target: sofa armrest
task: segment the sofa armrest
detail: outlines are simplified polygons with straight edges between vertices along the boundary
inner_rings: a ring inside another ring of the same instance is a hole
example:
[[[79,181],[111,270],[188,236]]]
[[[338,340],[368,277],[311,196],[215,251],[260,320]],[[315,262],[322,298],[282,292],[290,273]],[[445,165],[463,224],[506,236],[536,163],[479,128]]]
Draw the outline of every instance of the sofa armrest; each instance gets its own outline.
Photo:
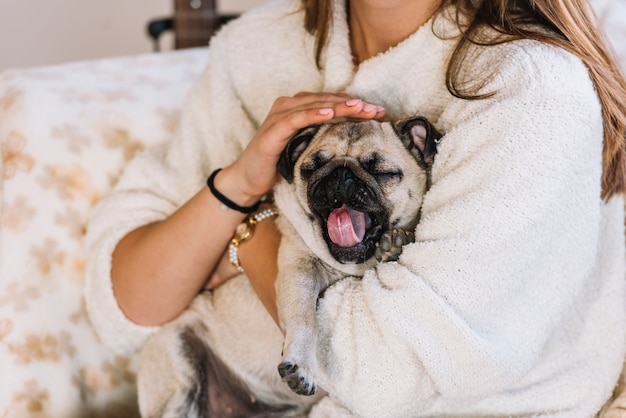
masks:
[[[36,412],[51,417],[93,416],[137,416],[134,382],[135,358],[114,355],[100,345],[88,322],[83,295],[83,272],[85,264],[83,241],[89,210],[114,184],[124,164],[139,149],[172,137],[183,100],[208,59],[207,48],[106,59],[38,68],[0,72],[0,141],[2,153],[0,190],[0,417],[31,417]]]

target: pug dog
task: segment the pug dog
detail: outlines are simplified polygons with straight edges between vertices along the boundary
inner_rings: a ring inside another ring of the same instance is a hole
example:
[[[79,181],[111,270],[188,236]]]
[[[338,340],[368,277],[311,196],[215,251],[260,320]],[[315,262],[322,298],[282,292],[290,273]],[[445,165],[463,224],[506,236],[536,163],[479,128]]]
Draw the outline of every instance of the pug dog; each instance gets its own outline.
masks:
[[[294,392],[303,395],[315,394],[317,369],[316,354],[317,337],[316,306],[319,295],[336,281],[347,276],[361,276],[377,262],[397,260],[404,246],[414,240],[413,232],[417,224],[423,197],[430,185],[430,171],[441,135],[424,117],[415,117],[396,122],[352,121],[309,127],[296,134],[280,158],[278,168],[285,181],[275,187],[275,198],[280,214],[277,221],[282,234],[278,260],[279,272],[276,283],[277,301],[280,324],[285,336],[282,359],[277,368],[281,377]]]
[[[282,235],[278,258],[279,273],[276,283],[280,330],[275,325],[242,275],[233,279],[211,292],[205,291],[196,298],[188,310],[150,337],[142,350],[138,382],[139,405],[142,417],[287,417],[306,416],[307,410],[325,394],[317,388],[317,339],[316,304],[327,288],[343,277],[359,276],[379,262],[398,260],[404,245],[413,241],[423,197],[430,185],[430,170],[442,135],[424,117],[414,117],[394,122],[343,120],[305,128],[294,135],[280,158],[277,168],[284,179],[274,187],[274,199],[279,211],[276,221]]]

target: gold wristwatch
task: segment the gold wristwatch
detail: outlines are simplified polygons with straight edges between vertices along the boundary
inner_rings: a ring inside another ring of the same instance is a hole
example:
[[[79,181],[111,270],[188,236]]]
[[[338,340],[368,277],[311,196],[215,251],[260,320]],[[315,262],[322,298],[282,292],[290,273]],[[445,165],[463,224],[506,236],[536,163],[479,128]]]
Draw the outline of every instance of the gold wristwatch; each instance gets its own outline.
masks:
[[[249,216],[235,228],[234,234],[229,245],[229,260],[233,266],[235,266],[239,272],[243,273],[244,271],[240,263],[238,255],[238,248],[240,244],[248,240],[253,236],[256,224],[270,217],[278,215],[277,207],[273,206],[269,208],[259,212],[253,216]]]

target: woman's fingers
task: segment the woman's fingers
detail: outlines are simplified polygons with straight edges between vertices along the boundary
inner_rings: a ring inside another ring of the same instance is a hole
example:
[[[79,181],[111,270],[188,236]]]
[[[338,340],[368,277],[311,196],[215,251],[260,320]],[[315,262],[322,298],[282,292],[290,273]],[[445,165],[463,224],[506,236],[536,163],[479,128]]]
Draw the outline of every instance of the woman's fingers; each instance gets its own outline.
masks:
[[[276,118],[276,120],[260,129],[258,137],[260,143],[259,145],[263,144],[264,152],[270,155],[278,156],[282,151],[292,136],[300,129],[309,126],[329,121],[335,116],[335,110],[331,107],[307,109],[289,112]]]
[[[277,98],[273,105],[268,118],[273,116],[280,117],[286,114],[290,113],[315,109],[333,109],[334,113],[334,117],[342,117],[349,116],[363,118],[373,118],[385,111],[381,106],[366,102],[360,99],[352,97],[346,94],[324,93],[315,93],[303,92],[291,97],[281,97]]]
[[[300,106],[306,106],[310,107],[317,103],[319,104],[324,103],[330,104],[344,102],[353,99],[353,97],[343,93],[323,93],[301,92],[293,96],[285,96],[277,98],[274,104],[279,108],[284,104],[288,107],[292,108]],[[318,104],[317,107],[321,107]]]
[[[378,105],[362,101],[361,99],[350,99],[340,103],[333,107],[335,113],[334,117],[349,117],[367,119],[372,119],[382,117],[385,111],[383,107]]]
[[[385,111],[383,107],[354,98],[344,94],[314,93],[300,93],[293,97],[282,97],[277,99],[271,111],[259,132],[268,133],[277,141],[275,145],[270,147],[270,153],[280,153],[292,135],[300,129],[312,125],[329,121],[334,118],[349,117],[367,119],[381,118]]]
[[[281,97],[276,99],[269,114],[252,141],[244,154],[255,159],[270,159],[267,164],[273,166],[291,138],[297,131],[305,127],[330,121],[335,118],[348,117],[366,119],[381,118],[384,114],[384,108],[344,94],[302,92],[292,97]]]

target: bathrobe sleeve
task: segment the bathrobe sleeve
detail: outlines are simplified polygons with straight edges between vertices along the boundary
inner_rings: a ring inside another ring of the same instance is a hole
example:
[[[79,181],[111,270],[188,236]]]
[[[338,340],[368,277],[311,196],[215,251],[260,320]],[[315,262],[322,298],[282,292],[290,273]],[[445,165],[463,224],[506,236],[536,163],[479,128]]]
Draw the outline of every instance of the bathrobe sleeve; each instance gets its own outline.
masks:
[[[100,202],[91,215],[87,237],[88,264],[86,275],[86,296],[88,312],[92,323],[102,342],[116,351],[129,352],[139,348],[145,339],[158,328],[140,326],[128,320],[118,306],[114,295],[110,276],[112,252],[121,238],[138,227],[167,217],[201,188],[211,170],[229,163],[240,153],[245,143],[253,136],[255,129],[230,82],[229,58],[223,37],[218,35],[211,43],[209,61],[207,67],[190,92],[182,110],[179,129],[172,142],[141,152],[126,168],[111,194]]]
[[[553,339],[571,329],[582,328],[585,298],[598,297],[598,292],[587,293],[600,230],[600,193],[602,126],[599,102],[585,67],[577,59],[552,47],[525,44],[497,61],[502,63],[482,91],[496,91],[494,96],[481,100],[452,102],[438,121],[445,131],[433,168],[432,186],[424,201],[422,218],[416,230],[416,243],[406,246],[399,261],[380,264],[361,279],[347,278],[330,287],[319,303],[320,342],[318,352],[323,377],[319,383],[352,412],[361,416],[414,416],[434,405],[469,405],[511,388],[542,362],[546,345],[570,343]]]

